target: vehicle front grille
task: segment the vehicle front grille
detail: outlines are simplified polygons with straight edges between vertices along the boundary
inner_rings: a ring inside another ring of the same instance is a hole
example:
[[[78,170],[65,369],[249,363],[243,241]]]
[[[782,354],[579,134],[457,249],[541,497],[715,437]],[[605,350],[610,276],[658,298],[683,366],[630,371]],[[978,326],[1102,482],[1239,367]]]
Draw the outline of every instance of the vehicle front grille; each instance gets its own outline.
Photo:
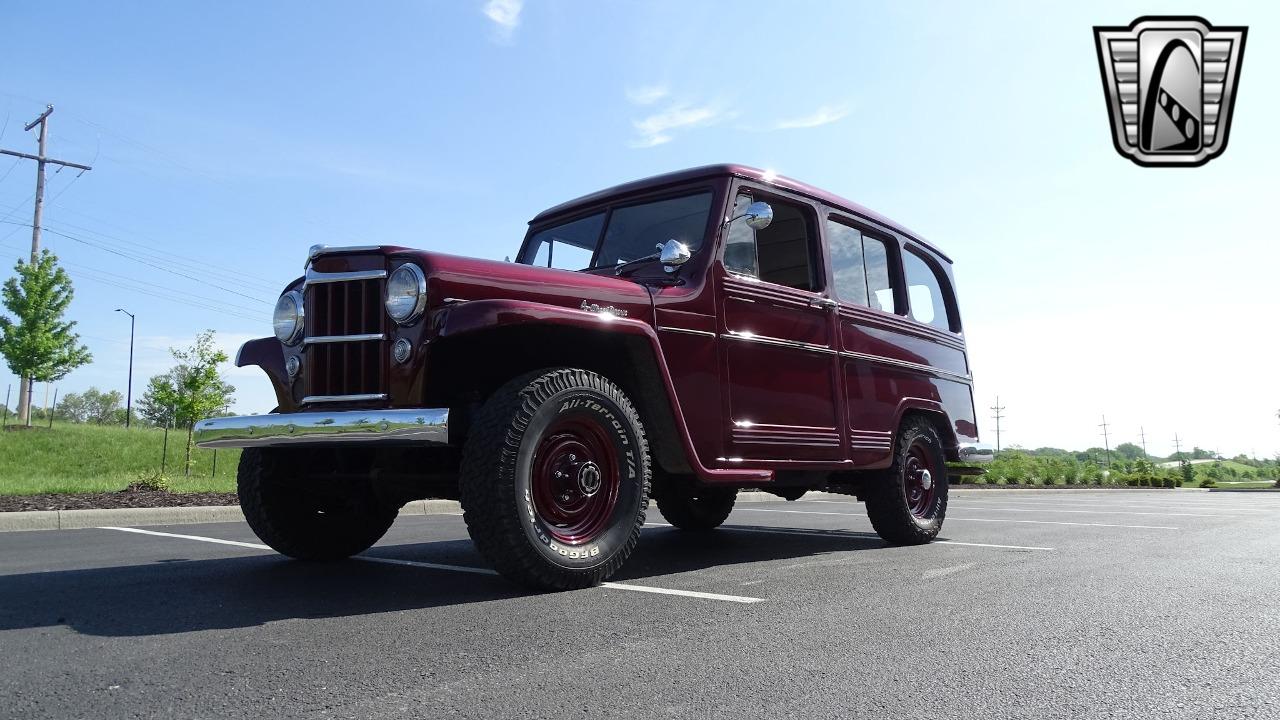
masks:
[[[365,277],[374,273],[326,274],[309,272],[305,294],[306,345],[304,355],[305,403],[384,399],[387,392],[386,366],[386,316],[383,310],[384,277]],[[347,275],[358,275],[353,279],[343,279]]]

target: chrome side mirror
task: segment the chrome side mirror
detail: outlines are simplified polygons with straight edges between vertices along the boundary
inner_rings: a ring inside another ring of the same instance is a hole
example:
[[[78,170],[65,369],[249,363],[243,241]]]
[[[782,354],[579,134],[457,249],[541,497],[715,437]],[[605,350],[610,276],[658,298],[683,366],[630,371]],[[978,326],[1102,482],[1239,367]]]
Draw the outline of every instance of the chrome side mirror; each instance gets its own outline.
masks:
[[[685,264],[691,257],[691,252],[687,245],[674,239],[669,239],[666,243],[662,245],[659,255],[660,262],[667,268],[674,268]]]
[[[768,227],[771,223],[773,219],[773,211],[771,206],[767,202],[759,201],[755,201],[748,206],[743,214],[730,219],[726,225],[740,219],[745,219],[747,226],[755,230],[762,230]]]

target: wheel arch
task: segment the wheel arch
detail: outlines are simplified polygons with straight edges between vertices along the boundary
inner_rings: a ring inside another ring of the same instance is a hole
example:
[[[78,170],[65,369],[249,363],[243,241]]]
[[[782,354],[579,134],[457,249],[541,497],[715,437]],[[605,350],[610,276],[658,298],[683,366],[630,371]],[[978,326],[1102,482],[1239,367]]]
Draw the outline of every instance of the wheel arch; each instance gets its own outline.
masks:
[[[909,419],[920,419],[930,424],[934,429],[943,445],[945,456],[948,462],[959,461],[959,439],[946,412],[939,402],[917,398],[906,398],[900,403],[897,414],[897,420],[894,427],[900,430]]]
[[[586,322],[554,322],[543,316],[538,322],[482,325],[461,331],[443,332],[430,343],[425,390],[427,404],[448,406],[468,423],[470,415],[490,394],[513,376],[543,368],[570,367],[597,372],[615,382],[636,406],[650,440],[652,459],[667,473],[688,473],[699,464],[689,456],[684,426],[653,342],[643,330],[649,327],[637,321],[604,323],[586,313]]]

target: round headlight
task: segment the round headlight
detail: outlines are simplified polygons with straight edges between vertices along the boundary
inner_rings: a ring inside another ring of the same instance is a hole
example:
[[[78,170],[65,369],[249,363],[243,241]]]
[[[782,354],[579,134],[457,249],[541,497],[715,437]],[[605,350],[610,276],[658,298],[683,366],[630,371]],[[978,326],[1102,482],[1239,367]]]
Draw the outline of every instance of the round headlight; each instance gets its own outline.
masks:
[[[274,331],[277,338],[286,345],[294,345],[301,339],[304,328],[304,316],[303,299],[301,293],[295,290],[283,294],[276,303],[273,318]]]
[[[421,315],[426,303],[426,279],[421,269],[414,264],[404,264],[395,270],[388,279],[386,286],[385,305],[388,315],[399,324],[410,324]]]

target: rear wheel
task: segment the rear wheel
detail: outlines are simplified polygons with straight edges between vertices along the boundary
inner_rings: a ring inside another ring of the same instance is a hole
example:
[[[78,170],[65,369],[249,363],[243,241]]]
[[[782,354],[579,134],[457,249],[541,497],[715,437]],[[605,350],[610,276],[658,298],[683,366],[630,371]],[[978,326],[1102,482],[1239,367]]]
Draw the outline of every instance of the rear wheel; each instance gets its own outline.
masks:
[[[536,589],[559,590],[586,587],[607,579],[624,563],[634,547],[644,523],[650,482],[650,466],[644,431],[633,405],[617,386],[597,373],[574,369],[554,369],[524,375],[497,389],[476,416],[464,449],[460,475],[460,496],[468,531],[478,549],[500,573],[514,581]]]
[[[369,482],[325,480],[309,478],[303,470],[307,463],[296,452],[266,448],[246,448],[241,455],[238,471],[237,490],[242,510],[251,528],[262,541],[281,554],[304,560],[331,560],[344,558],[368,549],[385,534],[397,516],[398,508],[380,500]]]
[[[655,496],[656,504],[663,517],[675,527],[686,530],[710,530],[722,525],[731,512],[735,502],[737,493],[737,489],[708,488],[670,482]]]
[[[865,501],[870,521],[881,538],[893,544],[921,544],[929,542],[938,535],[945,519],[948,496],[948,484],[943,447],[936,431],[930,423],[913,417],[904,422],[895,443],[895,455],[892,467],[870,483]]]

